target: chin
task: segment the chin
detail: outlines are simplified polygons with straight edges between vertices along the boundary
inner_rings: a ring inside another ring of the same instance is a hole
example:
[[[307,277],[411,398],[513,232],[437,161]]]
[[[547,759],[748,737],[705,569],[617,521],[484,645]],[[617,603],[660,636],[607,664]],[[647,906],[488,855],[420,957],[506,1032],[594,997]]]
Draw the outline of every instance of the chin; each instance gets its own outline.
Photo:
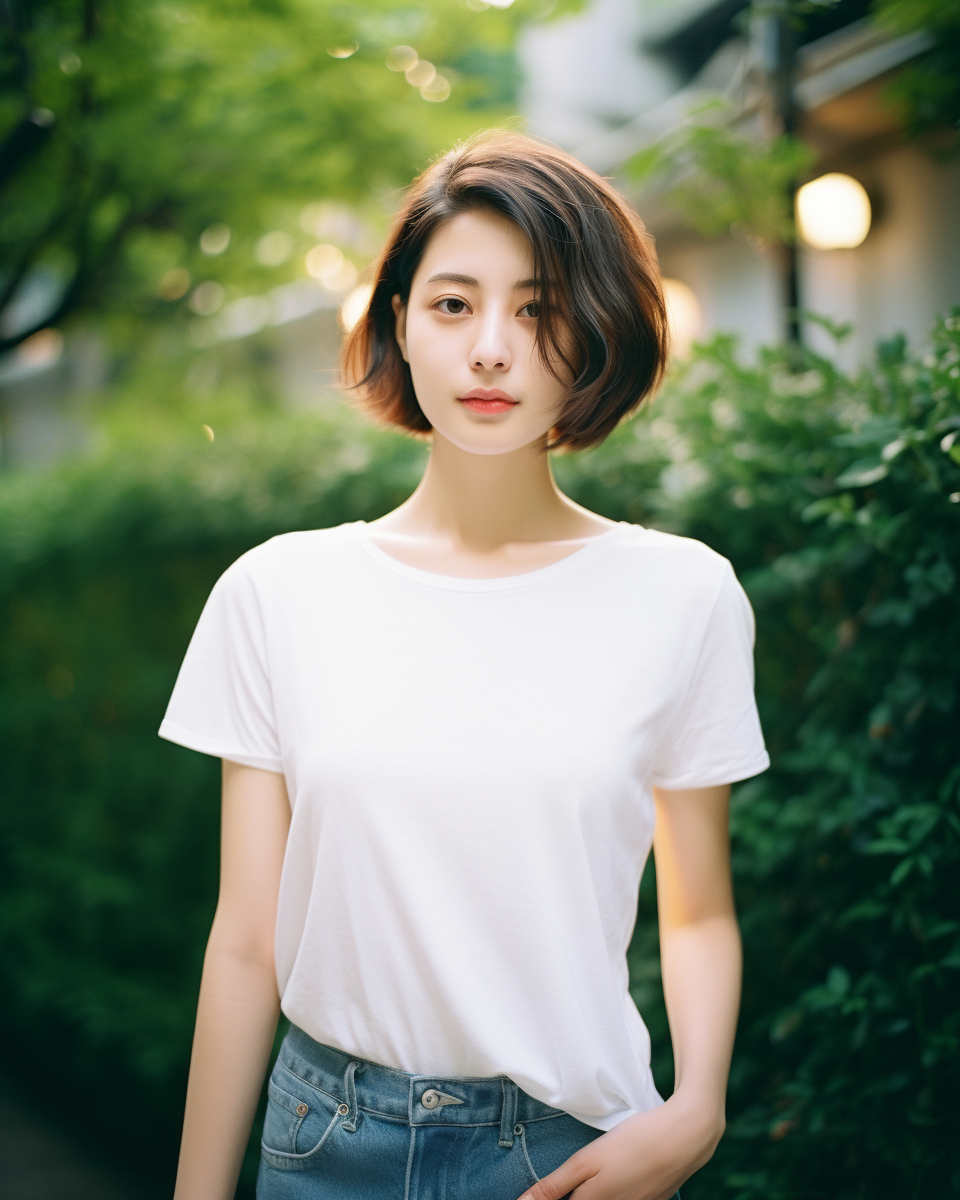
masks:
[[[546,431],[524,432],[515,431],[509,432],[503,428],[490,428],[483,430],[472,429],[455,431],[434,426],[434,431],[438,433],[447,441],[462,451],[468,453],[487,456],[509,454],[542,441],[546,436]]]

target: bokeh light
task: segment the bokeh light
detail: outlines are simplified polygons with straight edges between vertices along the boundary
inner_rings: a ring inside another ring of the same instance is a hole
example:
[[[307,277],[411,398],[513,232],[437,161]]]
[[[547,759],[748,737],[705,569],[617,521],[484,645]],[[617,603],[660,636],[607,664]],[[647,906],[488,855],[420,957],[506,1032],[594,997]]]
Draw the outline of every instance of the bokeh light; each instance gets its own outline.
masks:
[[[263,235],[258,241],[255,248],[255,259],[264,266],[277,266],[289,259],[293,251],[294,245],[292,237],[284,231],[274,230]]]
[[[340,320],[344,329],[348,332],[354,328],[366,311],[374,290],[373,283],[364,283],[354,288],[345,298],[340,308]]]
[[[447,99],[451,93],[451,85],[448,79],[440,74],[436,74],[432,81],[427,85],[420,88],[420,94],[426,100],[434,102],[441,102]]]
[[[308,273],[314,278],[322,282],[325,277],[335,274],[344,260],[343,252],[336,246],[329,244],[320,244],[310,248],[305,257],[305,263]]]
[[[204,230],[199,239],[200,248],[205,255],[216,256],[225,252],[231,241],[231,229],[224,223],[215,223]]]
[[[327,49],[328,55],[335,58],[344,59],[349,57],[356,53],[359,48],[359,43],[353,42],[346,45],[337,47],[331,47]]]
[[[686,284],[674,278],[664,278],[662,281],[666,305],[671,355],[682,358],[688,355],[694,341],[703,334],[703,317],[701,305],[694,291]]]
[[[163,300],[172,301],[180,298],[187,292],[191,281],[189,272],[183,268],[178,267],[166,271],[161,277],[158,284],[158,294]]]
[[[854,248],[862,243],[871,229],[871,207],[868,195],[862,185],[852,177],[839,173],[828,173],[802,186],[796,195],[796,215],[799,232],[804,242],[817,249]]]
[[[433,81],[437,74],[435,66],[427,60],[419,60],[405,72],[405,77],[408,83],[417,88],[422,88],[428,85]]]
[[[405,72],[414,66],[418,61],[419,56],[414,48],[406,45],[399,45],[391,48],[387,53],[386,62],[388,69],[395,72]]]
[[[22,366],[35,369],[51,366],[58,362],[63,352],[64,340],[60,330],[45,327],[24,340],[16,349],[17,362]]]
[[[307,252],[305,263],[308,273],[330,291],[346,291],[356,283],[357,270],[354,264],[346,259],[339,248],[330,244],[319,244]]]
[[[223,286],[215,281],[209,280],[201,283],[196,287],[190,297],[189,307],[200,316],[210,316],[217,312],[224,302],[225,294]]]

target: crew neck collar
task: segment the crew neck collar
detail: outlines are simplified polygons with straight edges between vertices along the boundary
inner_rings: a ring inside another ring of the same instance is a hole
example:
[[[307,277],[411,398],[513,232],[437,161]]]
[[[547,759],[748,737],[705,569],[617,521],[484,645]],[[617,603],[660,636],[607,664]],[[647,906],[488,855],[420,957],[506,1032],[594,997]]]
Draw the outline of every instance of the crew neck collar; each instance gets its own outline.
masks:
[[[480,592],[510,590],[541,583],[579,567],[626,530],[629,523],[621,521],[602,534],[590,539],[586,544],[555,562],[534,570],[511,575],[479,578],[442,575],[409,565],[382,550],[373,540],[365,521],[360,520],[348,524],[357,544],[377,563],[397,574],[424,585],[465,592]]]

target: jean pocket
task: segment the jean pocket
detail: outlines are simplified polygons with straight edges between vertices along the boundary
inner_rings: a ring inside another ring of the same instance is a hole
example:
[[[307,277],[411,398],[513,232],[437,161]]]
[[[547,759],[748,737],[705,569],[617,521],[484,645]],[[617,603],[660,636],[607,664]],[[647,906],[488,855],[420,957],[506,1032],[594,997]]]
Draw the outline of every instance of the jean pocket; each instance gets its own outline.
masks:
[[[534,1184],[558,1168],[575,1153],[601,1135],[603,1131],[584,1124],[567,1114],[560,1116],[518,1124],[515,1131],[519,1136],[526,1167]]]
[[[262,1154],[274,1167],[300,1169],[316,1166],[346,1114],[346,1106],[335,1097],[312,1086],[293,1073],[278,1059],[268,1083],[268,1101],[261,1143]]]

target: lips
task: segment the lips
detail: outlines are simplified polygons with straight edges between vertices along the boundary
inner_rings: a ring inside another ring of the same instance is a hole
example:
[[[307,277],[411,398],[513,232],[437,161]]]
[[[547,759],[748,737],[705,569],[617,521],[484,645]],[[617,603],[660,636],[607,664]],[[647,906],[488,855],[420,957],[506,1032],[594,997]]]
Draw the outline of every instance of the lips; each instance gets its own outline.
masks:
[[[483,389],[477,388],[458,398],[460,403],[472,411],[482,414],[493,414],[507,412],[519,403],[508,394],[498,389]]]

